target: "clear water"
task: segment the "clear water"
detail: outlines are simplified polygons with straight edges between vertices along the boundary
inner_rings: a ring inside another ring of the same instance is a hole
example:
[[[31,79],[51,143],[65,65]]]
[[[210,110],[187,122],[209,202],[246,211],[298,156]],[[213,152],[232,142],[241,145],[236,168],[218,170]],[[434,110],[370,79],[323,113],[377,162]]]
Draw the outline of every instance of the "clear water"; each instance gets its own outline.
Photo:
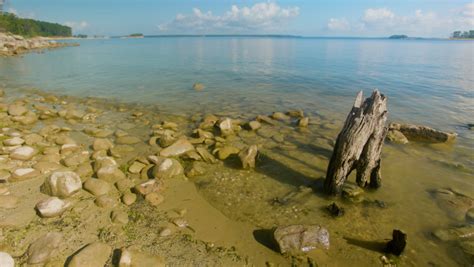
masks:
[[[453,250],[458,245],[438,243],[429,235],[432,230],[459,225],[459,221],[451,220],[428,193],[437,188],[455,187],[474,193],[474,133],[465,126],[474,121],[474,41],[417,40],[346,39],[231,38],[163,38],[92,40],[80,41],[81,46],[62,49],[42,54],[29,54],[23,57],[0,58],[0,84],[8,88],[37,88],[67,95],[99,97],[154,106],[173,113],[186,114],[215,112],[248,118],[257,115],[297,108],[320,120],[324,124],[311,126],[309,134],[292,130],[287,125],[276,129],[290,142],[297,145],[299,149],[286,151],[271,146],[278,146],[274,141],[251,135],[246,139],[266,142],[265,156],[256,171],[245,172],[222,166],[195,181],[204,197],[231,220],[249,222],[257,229],[295,222],[319,223],[330,226],[333,247],[327,259],[321,259],[323,265],[344,266],[357,261],[361,266],[380,265],[379,254],[347,243],[346,237],[364,240],[375,240],[388,236],[394,226],[408,231],[410,248],[402,265],[420,266],[434,263],[443,266],[467,263]],[[294,212],[291,207],[274,208],[268,200],[284,196],[308,180],[312,181],[324,176],[331,147],[329,140],[334,140],[358,90],[364,90],[367,94],[376,87],[389,97],[389,119],[432,126],[444,130],[457,132],[459,137],[454,145],[433,145],[411,144],[406,146],[386,145],[384,149],[382,173],[385,182],[381,189],[369,194],[371,199],[382,199],[389,206],[385,211],[359,205],[347,206],[347,216],[335,221],[320,209],[332,202],[318,194],[296,196],[295,205],[306,214],[293,217]],[[202,82],[207,87],[198,93],[191,88],[194,82]]]

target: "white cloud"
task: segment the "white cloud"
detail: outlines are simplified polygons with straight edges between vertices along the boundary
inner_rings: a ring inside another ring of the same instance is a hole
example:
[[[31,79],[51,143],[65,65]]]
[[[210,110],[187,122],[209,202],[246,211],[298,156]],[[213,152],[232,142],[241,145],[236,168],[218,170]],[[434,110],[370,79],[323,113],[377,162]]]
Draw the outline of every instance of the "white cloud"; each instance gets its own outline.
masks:
[[[347,19],[345,18],[332,18],[328,21],[327,26],[327,28],[332,31],[345,31],[350,30],[350,25]]]
[[[474,3],[469,3],[455,10],[447,11],[442,14],[438,14],[434,12],[420,10],[416,10],[410,14],[406,15],[400,15],[387,8],[370,8],[365,11],[359,20],[350,22],[344,19],[338,19],[330,18],[327,24],[327,29],[331,31],[345,31],[345,33],[374,36],[384,36],[394,34],[406,34],[410,36],[433,37],[447,37],[453,30],[470,30],[474,25]]]
[[[290,7],[284,8],[273,2],[261,2],[249,7],[245,6],[241,7],[234,5],[222,15],[215,15],[210,11],[204,12],[197,8],[193,8],[192,14],[187,15],[181,14],[177,14],[175,18],[170,22],[158,25],[159,31],[188,32],[209,32],[213,33],[218,32],[254,32],[263,30],[268,31],[274,31],[280,29],[285,22],[299,15],[299,7]]]
[[[17,9],[13,8],[9,7],[11,8],[8,8],[7,12],[15,15],[21,18],[25,18],[34,19],[36,16],[34,12],[19,12]]]
[[[74,31],[81,31],[85,29],[89,26],[89,23],[85,21],[76,22],[72,21],[69,21],[64,23],[64,25],[71,27]]]

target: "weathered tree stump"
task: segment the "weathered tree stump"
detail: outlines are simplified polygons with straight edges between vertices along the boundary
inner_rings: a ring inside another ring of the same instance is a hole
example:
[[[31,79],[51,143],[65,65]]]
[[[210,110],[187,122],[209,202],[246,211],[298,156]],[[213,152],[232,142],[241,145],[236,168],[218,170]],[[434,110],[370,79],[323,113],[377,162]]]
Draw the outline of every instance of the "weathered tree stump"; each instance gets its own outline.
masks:
[[[346,120],[343,128],[338,136],[328,168],[326,178],[324,185],[324,190],[329,194],[335,195],[340,193],[343,185],[352,170],[356,169],[357,173],[357,182],[360,187],[366,187],[368,186],[376,188],[381,185],[380,164],[380,157],[383,144],[387,131],[386,123],[387,119],[387,98],[375,89],[371,96],[363,101],[363,92],[359,92],[351,111]]]

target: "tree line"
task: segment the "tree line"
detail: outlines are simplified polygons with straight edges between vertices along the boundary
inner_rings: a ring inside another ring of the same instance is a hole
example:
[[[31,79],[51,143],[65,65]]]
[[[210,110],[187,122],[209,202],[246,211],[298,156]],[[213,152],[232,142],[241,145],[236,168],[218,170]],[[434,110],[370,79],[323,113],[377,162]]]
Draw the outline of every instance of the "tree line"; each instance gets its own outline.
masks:
[[[451,36],[453,38],[470,38],[470,39],[474,38],[474,30],[469,30],[471,31],[463,31],[465,32],[459,31],[454,31]]]
[[[0,14],[0,32],[10,32],[10,33],[28,37],[41,36],[48,37],[55,36],[59,36],[70,37],[72,34],[72,30],[70,27],[58,24],[59,23],[52,23],[30,19],[20,18],[13,14],[9,13]]]

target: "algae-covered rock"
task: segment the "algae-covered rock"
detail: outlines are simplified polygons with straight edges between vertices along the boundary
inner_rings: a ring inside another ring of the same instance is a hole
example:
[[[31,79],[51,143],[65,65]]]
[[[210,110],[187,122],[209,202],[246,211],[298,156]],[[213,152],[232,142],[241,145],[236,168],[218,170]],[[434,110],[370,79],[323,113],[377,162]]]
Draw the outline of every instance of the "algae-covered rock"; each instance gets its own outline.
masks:
[[[401,132],[399,130],[391,129],[393,130],[389,130],[386,137],[388,141],[395,143],[403,144],[407,144],[409,142],[405,135]]]

